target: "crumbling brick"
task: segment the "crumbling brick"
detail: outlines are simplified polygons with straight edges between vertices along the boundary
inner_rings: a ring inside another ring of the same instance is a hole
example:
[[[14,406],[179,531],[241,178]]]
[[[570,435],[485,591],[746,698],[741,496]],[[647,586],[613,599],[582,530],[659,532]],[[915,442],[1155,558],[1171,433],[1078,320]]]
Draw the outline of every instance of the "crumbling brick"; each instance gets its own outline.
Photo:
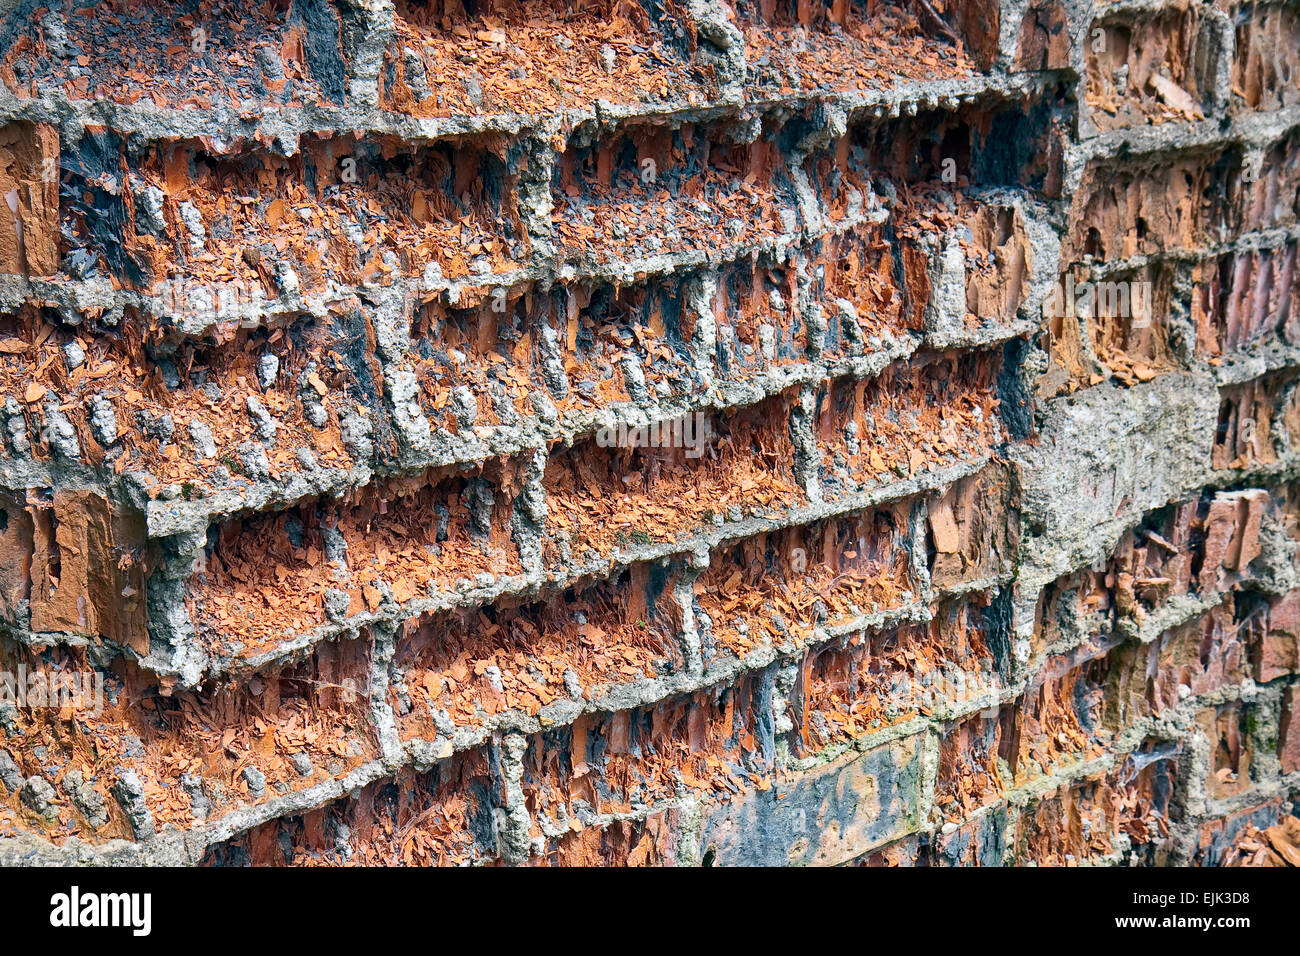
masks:
[[[1070,45],[1068,30],[1068,17],[1065,5],[1058,2],[1036,0],[1029,4],[1018,29],[1015,58],[1012,67],[1016,71],[1056,70],[1065,68],[1069,65]]]
[[[1231,75],[1232,96],[1248,108],[1256,110],[1275,109],[1291,105],[1300,101],[1297,74],[1300,58],[1300,17],[1294,7],[1281,3],[1243,3],[1235,29],[1235,41]]]
[[[1197,352],[1210,358],[1281,340],[1291,344],[1300,338],[1300,301],[1295,280],[1296,245],[1289,244],[1280,248],[1243,251],[1198,264],[1194,274],[1195,287],[1192,298],[1192,315],[1197,331]]]
[[[807,499],[797,481],[789,421],[793,396],[787,393],[727,415],[696,415],[647,427],[596,437],[550,457],[544,480],[547,497],[547,564],[585,561],[657,542],[677,541],[716,522],[775,515]]]
[[[1174,311],[1176,270],[1161,263],[1099,278],[1078,267],[1067,273],[1044,304],[1052,364],[1039,386],[1059,392],[1095,385],[1108,379],[1129,386],[1148,381],[1181,365],[1176,349],[1184,335]]]
[[[1211,797],[1222,799],[1244,792],[1252,785],[1251,767],[1254,757],[1254,744],[1248,728],[1247,708],[1237,701],[1201,710],[1198,714],[1198,722],[1210,743],[1210,759],[1207,771],[1206,788]]]
[[[0,214],[0,272],[30,276],[48,276],[58,271],[59,165],[59,140],[57,131],[50,125],[19,122],[0,126]]]
[[[1090,647],[1049,659],[1041,672],[1041,681],[1028,688],[1021,700],[1003,710],[999,751],[1016,783],[1023,783],[1096,756],[1112,739],[1116,728],[1107,722],[1105,711],[1105,690],[1110,661]]]
[[[1147,863],[1155,862],[1154,846],[1182,816],[1177,799],[1177,749],[1152,740],[1126,759],[1117,771],[1063,787],[1019,811],[1015,836],[1015,859],[1020,865],[1077,865],[1136,850]]]
[[[1136,162],[1088,168],[1074,205],[1070,235],[1062,252],[1064,261],[1079,261],[1085,256],[1115,260],[1190,249],[1224,239],[1243,226],[1237,202],[1241,193],[1235,177],[1241,161],[1232,154],[1186,153],[1172,163],[1142,164]]]
[[[734,794],[758,785],[767,789],[774,755],[769,708],[764,696],[765,680],[749,676],[736,683],[626,711],[581,716],[570,726],[531,737],[524,761],[523,788],[535,826],[544,821],[547,831],[565,827],[576,830],[603,814],[629,812],[633,805],[654,806],[673,797],[681,786],[699,794]]]
[[[510,538],[510,464],[493,463],[465,474],[447,468],[363,488],[339,501],[305,502],[287,511],[232,520],[214,529],[190,589],[191,612],[203,638],[218,652],[248,657],[337,617],[376,612],[386,602],[405,604],[416,598],[455,591],[462,582],[477,583],[476,578],[514,575],[522,571],[518,550]],[[342,593],[347,601],[334,608],[330,591]],[[230,628],[236,622],[240,648],[233,647]]]
[[[1248,616],[1256,635],[1252,647],[1255,680],[1266,684],[1289,674],[1300,672],[1300,593],[1291,592],[1281,597],[1257,603]]]
[[[7,675],[40,675],[46,688],[71,679],[61,708],[36,704],[18,712],[17,739],[5,744],[25,767],[56,780],[75,768],[96,789],[109,796],[101,821],[74,801],[60,816],[60,839],[73,834],[98,842],[116,836],[132,837],[134,813],[147,814],[155,826],[194,827],[245,806],[340,777],[378,755],[376,734],[369,722],[370,650],[360,642],[320,645],[308,660],[226,686],[200,691],[173,692],[131,663],[104,672],[77,652],[37,656],[6,645],[2,658]]]
[[[242,330],[236,323],[216,328],[202,340],[174,343],[146,327],[144,318],[134,312],[112,327],[77,332],[33,310],[1,317],[0,382],[21,401],[26,432],[26,450],[9,443],[16,457],[48,461],[62,454],[56,435],[59,415],[72,427],[79,461],[111,469],[114,474],[138,473],[156,490],[186,500],[211,494],[232,477],[287,479],[313,469],[302,463],[306,453],[313,467],[346,469],[355,462],[343,439],[342,420],[379,401],[368,364],[355,369],[349,358],[328,347],[336,331],[329,323],[306,319],[275,329]],[[266,474],[258,474],[247,451],[255,446],[264,453]],[[57,417],[48,407],[57,398]]]
[[[668,810],[651,815],[643,820],[618,820],[603,826],[591,826],[548,839],[546,854],[541,859],[548,866],[679,866],[680,857],[681,810]]]
[[[925,279],[923,268],[913,268],[913,281],[908,281],[906,262],[920,254],[887,238],[887,231],[878,224],[858,226],[846,233],[826,239],[814,247],[815,255],[808,264],[814,294],[819,294],[825,316],[825,332],[820,345],[822,354],[829,359],[874,350],[873,340],[881,340],[884,334],[923,330],[926,295],[917,293],[913,286]]]
[[[1254,829],[1263,829],[1274,825],[1282,814],[1278,801],[1270,801],[1262,805],[1255,806],[1230,814],[1221,819],[1207,822],[1198,831],[1194,862],[1203,866],[1215,866],[1224,865],[1232,855],[1240,840]]]
[[[513,424],[540,414],[532,395],[541,393],[561,415],[576,415],[630,402],[641,404],[687,394],[693,390],[693,317],[681,306],[682,279],[637,286],[571,285],[507,296],[502,289],[473,308],[450,309],[432,301],[413,320],[411,352],[406,358],[416,370],[422,407],[432,423],[452,434],[476,434],[475,429]],[[458,389],[467,389],[474,399],[467,411],[457,397]]]
[[[802,315],[804,304],[797,271],[789,266],[763,269],[755,257],[722,270],[712,304],[715,344],[712,357],[712,367],[717,378],[745,383],[768,369],[796,363],[810,357],[809,328]],[[825,339],[815,345],[825,348]]]
[[[990,718],[981,713],[953,725],[940,740],[938,781],[936,785],[935,804],[938,812],[950,821],[965,820],[974,812],[1002,796],[1006,789],[999,773],[998,760],[1002,725],[995,712]]]
[[[32,523],[31,592],[30,596],[32,631],[60,631],[106,638],[144,653],[148,648],[144,601],[144,530],[138,516],[92,492],[55,491],[49,497],[28,495],[27,507]]]
[[[1102,130],[1178,120],[1202,120],[1208,99],[1213,104],[1216,64],[1227,52],[1220,49],[1215,20],[1193,5],[1179,4],[1134,18],[1122,17],[1093,21],[1085,46],[1087,75],[1087,98],[1090,120]]]
[[[1284,693],[1278,745],[1278,755],[1283,773],[1293,773],[1300,768],[1300,727],[1297,723],[1300,700],[1296,687],[1287,687]]]
[[[125,104],[146,100],[159,107],[185,104],[202,110],[272,104],[294,105],[322,101],[343,102],[339,15],[328,5],[294,5],[289,13],[274,5],[250,7],[221,0],[204,0],[193,8],[168,0],[133,3],[106,0],[91,9],[13,7],[0,26],[0,39],[9,50],[0,63],[0,79],[14,94],[35,97],[59,92],[75,100],[111,100]]]
[[[927,853],[929,847],[926,841],[926,835],[914,834],[905,837],[886,846],[861,856],[847,864],[851,866],[872,867],[921,867],[930,865]]]
[[[398,276],[423,276],[429,269],[450,277],[507,270],[515,259],[527,255],[529,238],[516,209],[501,202],[514,194],[504,188],[518,172],[486,142],[444,142],[420,148],[392,140],[356,142],[346,138],[306,138],[291,159],[257,148],[213,154],[194,142],[161,143],[136,161],[128,162],[119,139],[106,134],[84,140],[63,159],[86,184],[108,175],[125,182],[117,195],[102,200],[118,211],[105,225],[94,211],[102,203],[78,204],[63,210],[63,227],[73,246],[92,258],[99,254],[117,279],[151,289],[160,280],[183,277],[187,284],[232,285],[240,296],[272,298],[323,293],[330,283],[390,282]],[[144,218],[150,190],[158,191],[156,222]]]
[[[1011,499],[1010,476],[1001,468],[988,468],[978,475],[954,483],[929,509],[930,579],[935,587],[948,588],[1002,575],[1011,566],[1011,558],[1018,545],[1018,527]]]
[[[821,483],[830,495],[915,476],[928,470],[980,458],[1000,435],[994,382],[997,357],[986,353],[972,356],[942,355],[893,368],[872,380],[839,379],[828,382],[818,391],[816,432],[821,444]]]
[[[1251,175],[1251,167],[1247,167],[1234,197],[1240,208],[1238,215],[1243,230],[1255,230],[1289,226],[1295,223],[1300,215],[1300,162],[1300,128],[1289,132],[1264,152],[1258,171]]]
[[[1251,602],[1244,602],[1240,609],[1233,603],[1216,607],[1199,617],[1166,632],[1150,644],[1128,644],[1112,652],[1106,703],[1107,720],[1117,728],[1130,726],[1145,716],[1163,716],[1187,699],[1214,693],[1218,689],[1240,682],[1249,675],[1252,610]]]
[[[715,68],[693,56],[698,42],[694,28],[677,4],[664,4],[653,18],[639,3],[604,1],[597,4],[557,0],[541,4],[501,0],[479,7],[441,0],[397,0],[395,30],[381,70],[381,102],[387,108],[422,116],[443,117],[497,113],[548,114],[558,110],[587,107],[597,100],[619,105],[640,104],[648,107],[672,101],[702,102],[717,95]],[[443,79],[455,73],[459,81],[450,84]]]
[[[979,3],[940,3],[927,15],[901,4],[864,2],[857,0],[744,0],[736,5],[736,22],[743,34],[753,81],[759,88],[780,91],[791,87],[836,90],[871,89],[885,83],[927,75],[957,77],[991,64],[997,42],[996,7]],[[952,40],[965,41],[954,46]]]
[[[1236,468],[1270,464],[1277,461],[1279,452],[1289,446],[1300,430],[1294,387],[1295,375],[1289,369],[1220,389],[1221,400],[1211,464],[1216,468]]]
[[[755,129],[743,124],[684,125],[679,128],[632,123],[586,146],[572,145],[556,163],[553,220],[562,258],[604,265],[615,259],[641,260],[670,247],[683,253],[702,252],[722,238],[733,247],[756,244],[794,230],[799,222],[793,184],[770,129],[760,122]]]
[[[408,623],[390,667],[390,693],[401,736],[434,739],[454,728],[482,726],[508,710],[534,715],[557,701],[579,702],[600,697],[614,688],[671,674],[682,666],[683,656],[679,639],[680,613],[673,600],[674,568],[638,565],[617,580],[584,589],[575,588],[543,604],[497,605],[487,610]]]
[[[895,508],[863,513],[840,519],[725,543],[711,554],[709,568],[695,580],[695,598],[705,662],[728,652],[741,657],[758,647],[810,640],[817,627],[844,627],[866,614],[901,608],[918,597],[920,587],[912,567],[909,543],[910,509]]]
[[[792,705],[792,717],[798,733],[794,741],[800,753],[815,753],[832,744],[845,743],[922,715],[946,710],[962,712],[1000,684],[996,660],[990,648],[986,622],[978,606],[956,600],[940,607],[929,624],[908,624],[876,633],[856,633],[805,653]]]
[[[1255,576],[1251,564],[1261,553],[1261,524],[1273,501],[1265,491],[1218,493],[1160,508],[1146,515],[1137,527],[1121,536],[1108,557],[1088,569],[1063,576],[1045,589],[1038,603],[1035,620],[1035,650],[1055,645],[1074,645],[1105,639],[1118,624],[1133,633],[1189,597],[1212,602]],[[1240,612],[1240,621],[1254,620],[1257,616],[1253,610]]]
[[[364,787],[355,795],[301,814],[272,820],[236,838],[210,847],[203,862],[208,865],[276,866],[407,865],[461,865],[493,859],[498,851],[498,824],[494,811],[501,806],[499,760],[478,751],[464,757],[445,761],[424,775],[407,770]]]
[[[22,604],[29,599],[31,591],[32,560],[34,553],[34,522],[23,501],[4,494],[0,499],[0,611],[6,621],[18,622]]]
[[[948,833],[941,832],[930,847],[931,856],[925,865],[957,866],[1004,866],[1008,853],[1008,840],[1011,835],[1010,815],[1006,804],[995,805]]]

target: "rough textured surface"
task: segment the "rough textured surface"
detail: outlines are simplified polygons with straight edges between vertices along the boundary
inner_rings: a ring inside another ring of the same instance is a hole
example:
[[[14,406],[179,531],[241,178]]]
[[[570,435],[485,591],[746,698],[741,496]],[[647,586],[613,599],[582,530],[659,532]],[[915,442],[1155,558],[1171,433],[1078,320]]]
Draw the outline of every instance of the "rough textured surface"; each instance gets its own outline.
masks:
[[[1300,772],[1300,275],[1300,7],[1293,2],[1006,0],[273,0],[252,6],[219,0],[0,1],[0,669],[24,692],[0,702],[0,862],[584,865],[1295,863]],[[33,693],[72,679],[96,693],[53,702]]]

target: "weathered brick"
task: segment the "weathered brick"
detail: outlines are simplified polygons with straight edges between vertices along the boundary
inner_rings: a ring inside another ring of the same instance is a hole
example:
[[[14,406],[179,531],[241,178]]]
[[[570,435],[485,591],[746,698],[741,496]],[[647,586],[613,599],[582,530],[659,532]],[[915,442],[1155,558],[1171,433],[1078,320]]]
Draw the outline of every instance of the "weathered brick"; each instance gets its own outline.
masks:
[[[725,801],[706,815],[700,835],[704,861],[715,865],[833,865],[851,860],[865,849],[893,840],[918,826],[921,767],[921,738],[915,735],[861,754],[854,754],[810,771],[776,779],[765,789],[749,791]]]
[[[1128,850],[1129,861],[1151,863],[1159,841],[1170,834],[1170,825],[1181,821],[1182,814],[1177,789],[1178,750],[1162,743],[1148,742],[1112,773],[1069,784],[1021,809],[1017,821],[1015,837],[1015,859],[1019,865],[1075,865]]]
[[[251,296],[323,292],[332,277],[355,283],[421,275],[431,268],[448,277],[467,277],[472,266],[503,271],[529,251],[529,238],[506,186],[517,173],[482,144],[450,142],[414,147],[402,143],[320,138],[303,140],[300,153],[288,159],[257,148],[231,154],[211,154],[189,143],[160,145],[128,164],[122,140],[108,132],[62,156],[69,180],[86,188],[86,200],[62,208],[62,227],[76,246],[99,253],[118,280],[148,288],[159,280],[181,275],[188,283],[236,283]],[[162,223],[144,222],[145,190],[161,190]],[[97,185],[105,171],[130,178],[131,188],[114,195]],[[387,210],[384,220],[371,221],[371,210]],[[98,208],[114,209],[113,216],[95,215]],[[232,241],[222,241],[222,232],[233,232]]]
[[[1235,27],[1236,40],[1231,73],[1231,86],[1234,99],[1250,109],[1265,110],[1288,106],[1300,101],[1300,17],[1294,7],[1283,3],[1251,3],[1242,5]]]
[[[653,21],[639,6],[606,2],[595,5],[562,0],[539,3],[496,3],[484,10],[456,3],[399,0],[395,5],[395,28],[383,57],[381,101],[385,108],[428,118],[518,112],[543,115],[558,110],[587,107],[596,97],[615,105],[651,104],[669,93],[687,89],[692,97],[716,96],[716,84],[707,82],[676,38],[684,29],[681,16],[661,9]],[[613,26],[621,43],[607,70],[593,62],[591,51],[611,36],[603,25]],[[465,79],[449,84],[443,78],[453,72]]]
[[[229,0],[105,0],[77,10],[32,1],[0,13],[0,730],[0,859],[25,862],[484,865],[1271,863],[1288,860],[1294,798],[1300,498],[1295,228],[1300,219],[1294,3],[1277,0],[1105,4],[1091,10],[1059,0],[294,0],[245,9]],[[84,675],[103,692],[87,700],[8,697],[16,671],[61,688]]]
[[[1214,21],[1196,6],[1178,5],[1138,16],[1093,21],[1084,44],[1087,72],[1087,98],[1090,120],[1103,130],[1170,121],[1200,119],[1213,103],[1216,64],[1227,52],[1220,49]]]
[[[61,631],[107,638],[143,653],[148,650],[144,600],[144,529],[137,513],[117,505],[92,492],[56,491],[48,497],[28,493],[28,510],[32,520],[31,587],[31,627],[33,631]]]
[[[1111,659],[1090,646],[1075,652],[1047,660],[1039,676],[1020,699],[1003,709],[1000,719],[1001,730],[988,726],[986,736],[991,734],[1016,783],[1023,783],[1099,755],[1112,740],[1117,729],[1106,714],[1106,687]]]
[[[369,644],[359,641],[323,644],[301,662],[198,691],[170,691],[134,664],[107,671],[94,666],[84,654],[68,652],[42,657],[8,646],[0,648],[0,670],[9,675],[38,675],[44,686],[74,678],[79,682],[53,703],[37,702],[18,712],[18,739],[9,738],[5,745],[29,772],[58,781],[74,768],[106,795],[107,822],[97,824],[89,814],[74,815],[70,805],[62,815],[68,831],[98,842],[115,836],[133,837],[128,811],[111,793],[122,774],[134,774],[143,790],[141,800],[156,826],[196,827],[246,805],[261,804],[342,776],[378,756],[378,739],[369,711],[371,664]]]
[[[980,458],[1001,435],[995,387],[997,357],[988,353],[971,356],[941,355],[892,368],[873,380],[844,378],[827,381],[817,394],[816,432],[821,448],[821,480],[828,497],[921,474],[927,470]]]
[[[1019,525],[1015,516],[1009,474],[1003,469],[991,466],[975,476],[954,483],[929,509],[930,577],[934,587],[947,588],[1001,575],[1009,569],[1019,542]]]
[[[1199,263],[1194,272],[1194,289],[1192,299],[1192,317],[1197,329],[1197,351],[1210,358],[1278,340],[1293,343],[1300,339],[1300,286],[1296,282],[1296,245],[1289,244],[1275,249],[1247,250]]]
[[[1109,379],[1128,385],[1148,381],[1181,365],[1174,343],[1181,333],[1175,330],[1175,271],[1161,262],[1101,279],[1079,267],[1067,272],[1045,301],[1043,311],[1048,330],[1051,364],[1038,385],[1048,394],[1068,392]]]
[[[31,276],[51,275],[58,271],[59,161],[59,142],[57,130],[49,125],[18,122],[0,126],[0,197],[6,204],[0,212],[0,272]]]
[[[1259,635],[1252,650],[1255,680],[1266,683],[1286,675],[1300,672],[1300,592],[1293,591],[1279,598],[1269,601],[1257,610],[1256,626]]]
[[[1207,791],[1211,797],[1222,799],[1245,792],[1252,784],[1251,765],[1254,758],[1254,744],[1248,727],[1247,708],[1238,701],[1200,710],[1197,716],[1200,727],[1208,739],[1210,746],[1210,758],[1206,781]]]
[[[202,639],[217,652],[251,656],[328,622],[331,614],[376,612],[385,601],[403,603],[435,593],[453,593],[459,584],[485,574],[494,578],[520,573],[519,551],[510,538],[511,486],[518,478],[518,463],[506,461],[464,473],[449,468],[365,487],[339,501],[305,502],[290,510],[228,522],[216,528],[190,589],[191,608]],[[242,618],[238,650],[230,647],[229,623]],[[347,595],[347,605],[333,610],[327,607],[331,590]],[[268,590],[268,579],[278,586]]]
[[[923,867],[929,865],[927,834],[913,834],[859,857],[846,865],[860,867]]]
[[[989,714],[980,713],[951,725],[940,740],[938,777],[935,795],[935,808],[947,822],[956,823],[969,819],[973,812],[989,805],[1005,793],[1005,786],[1001,778],[998,763],[1001,742],[1002,722],[997,709],[993,708]]]
[[[1250,827],[1261,829],[1269,827],[1279,819],[1281,809],[1277,801],[1270,802],[1231,814],[1221,819],[1205,823],[1200,829],[1194,858],[1196,863],[1203,866],[1218,866],[1223,864],[1239,840]]]
[[[0,611],[8,622],[17,623],[22,603],[30,598],[32,563],[34,548],[34,524],[31,515],[20,501],[10,495],[1,495],[0,500],[0,548]]]
[[[1227,602],[1186,623],[1167,631],[1150,644],[1128,644],[1113,652],[1111,683],[1107,688],[1106,713],[1116,728],[1126,727],[1144,716],[1161,716],[1187,698],[1209,694],[1227,685],[1239,683],[1249,675],[1252,604],[1244,601],[1239,609],[1234,602]]]
[[[353,795],[305,813],[275,819],[231,840],[210,847],[203,862],[208,865],[277,866],[290,865],[460,865],[491,860],[497,855],[499,836],[495,810],[502,806],[499,759],[491,753],[477,751],[442,762],[425,774],[404,771],[392,778],[371,783]]]
[[[900,608],[919,597],[920,587],[912,562],[910,534],[911,506],[894,506],[727,543],[711,554],[709,567],[695,582],[695,603],[707,619],[698,623],[706,661],[728,652],[741,656],[760,646],[811,640],[817,627],[843,627],[864,614]]]
[[[767,241],[795,227],[799,220],[797,200],[770,123],[755,137],[747,127],[721,121],[711,125],[689,123],[677,129],[650,123],[629,123],[590,145],[573,144],[556,162],[553,222],[562,260],[604,265],[639,260],[657,253],[666,243],[679,252],[702,252],[720,240],[735,247]]]
[[[770,679],[760,674],[684,697],[670,698],[654,705],[609,713],[585,714],[569,725],[530,737],[524,759],[523,790],[535,827],[545,817],[547,833],[565,827],[576,830],[597,820],[599,814],[631,812],[633,808],[672,800],[682,790],[698,797],[733,794],[770,786],[774,744],[770,707]]]
[[[1070,234],[1062,249],[1062,262],[1077,262],[1088,256],[1109,261],[1188,250],[1228,238],[1243,222],[1237,202],[1241,194],[1237,177],[1241,159],[1229,153],[1188,153],[1173,158],[1093,165],[1086,170],[1072,208]]]
[[[681,847],[682,813],[676,809],[650,815],[645,820],[619,820],[604,826],[590,826],[548,840],[546,853],[539,862],[552,866],[679,866]]]
[[[673,586],[680,571],[672,567],[639,565],[606,583],[572,589],[543,603],[507,602],[482,610],[436,615],[406,622],[390,668],[390,695],[402,738],[446,736],[447,727],[479,727],[512,709],[532,716],[558,700],[581,700],[619,686],[673,673],[684,663],[679,637],[680,611],[673,600]],[[446,714],[442,732],[438,730],[439,714]]]
[[[1012,68],[1017,71],[1052,70],[1063,69],[1069,65],[1070,51],[1070,41],[1068,29],[1068,15],[1064,4],[1050,0],[1033,0],[1026,9],[1017,34],[1015,59]]]
[[[734,521],[749,517],[775,516],[807,499],[796,479],[790,418],[794,395],[786,393],[725,415],[698,413],[686,419],[664,422],[654,429],[636,427],[622,432],[612,429],[549,457],[544,479],[547,507],[546,563],[553,565],[585,560],[656,542],[681,540],[721,519]]]
[[[129,105],[146,99],[152,107],[184,102],[195,109],[210,110],[250,99],[259,109],[307,99],[341,104],[344,98],[340,16],[331,6],[311,7],[291,17],[271,8],[247,8],[215,4],[206,10],[201,35],[183,13],[185,8],[169,0],[96,9],[93,17],[39,7],[7,10],[3,37],[6,50],[0,72],[9,91],[24,97],[60,95],[75,101],[112,101]],[[66,54],[74,49],[85,62]]]
[[[940,76],[958,76],[970,71],[972,64],[987,70],[996,56],[999,6],[980,0],[959,3],[946,0],[936,5],[944,18],[918,18],[899,5],[840,0],[828,3],[762,2],[743,0],[735,5],[735,21],[743,34],[753,73],[751,80],[761,91],[782,92],[790,87],[835,90],[869,89],[912,71],[918,54]],[[961,45],[954,49],[949,39],[960,39]]]
[[[945,866],[1001,866],[1006,858],[1009,840],[1013,835],[1008,808],[1005,804],[996,805],[965,823],[954,831],[936,836],[932,850],[932,858],[935,864]]]
[[[999,687],[999,662],[989,645],[988,625],[981,608],[969,601],[952,601],[937,608],[934,619],[926,624],[906,624],[876,633],[857,633],[806,652],[791,705],[795,729],[792,744],[800,754],[813,754],[830,745],[848,742],[939,709],[968,710],[972,700]]]
[[[819,296],[827,330],[820,345],[824,356],[834,358],[869,351],[871,339],[882,334],[923,329],[926,295],[916,293],[915,283],[924,277],[924,270],[912,269],[912,282],[905,264],[913,253],[910,248],[890,239],[884,227],[870,223],[817,243],[807,265],[813,294]]]
[[[1220,390],[1221,400],[1212,463],[1214,468],[1236,468],[1270,464],[1278,460],[1279,454],[1287,451],[1300,434],[1300,415],[1293,386],[1296,377],[1293,371],[1285,370]]]

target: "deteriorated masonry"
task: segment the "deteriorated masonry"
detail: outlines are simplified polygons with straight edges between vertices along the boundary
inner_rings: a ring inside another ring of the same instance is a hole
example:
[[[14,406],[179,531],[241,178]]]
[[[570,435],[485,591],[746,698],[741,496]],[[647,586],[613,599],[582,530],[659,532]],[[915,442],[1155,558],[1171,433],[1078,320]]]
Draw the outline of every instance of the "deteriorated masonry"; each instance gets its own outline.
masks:
[[[261,864],[1196,864],[1300,862],[1300,216],[1300,4],[1291,0],[119,0],[0,0],[0,863]]]

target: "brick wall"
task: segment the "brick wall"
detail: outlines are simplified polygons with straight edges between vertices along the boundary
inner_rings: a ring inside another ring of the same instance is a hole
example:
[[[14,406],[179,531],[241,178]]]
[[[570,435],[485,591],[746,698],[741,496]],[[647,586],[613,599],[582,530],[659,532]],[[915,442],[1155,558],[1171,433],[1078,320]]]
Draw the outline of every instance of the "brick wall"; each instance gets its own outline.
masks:
[[[736,865],[1217,864],[1251,858],[1237,844],[1291,814],[1300,784],[1300,271],[1300,7],[1293,2],[977,0],[274,0],[104,0],[84,6],[0,0],[0,702],[0,860],[213,864]]]

